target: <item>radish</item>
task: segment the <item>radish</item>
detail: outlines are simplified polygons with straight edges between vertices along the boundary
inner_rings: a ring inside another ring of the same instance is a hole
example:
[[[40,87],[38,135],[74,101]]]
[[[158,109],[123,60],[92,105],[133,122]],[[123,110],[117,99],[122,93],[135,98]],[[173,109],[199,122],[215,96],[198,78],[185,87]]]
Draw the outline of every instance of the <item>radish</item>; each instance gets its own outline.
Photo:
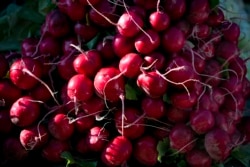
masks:
[[[62,42],[62,55],[73,55],[77,53],[76,49],[73,47],[71,46],[74,45],[78,45],[78,41],[77,36],[68,36],[70,37],[65,37],[63,41]]]
[[[54,57],[55,57],[61,54],[61,44],[58,42],[60,41],[53,36],[51,35],[47,35],[45,36],[41,39],[41,40],[39,44],[39,53],[41,54],[48,55]]]
[[[233,22],[225,21],[226,22],[222,22],[221,26],[221,30],[223,34],[223,38],[227,40],[232,42],[236,42],[236,44],[238,40],[240,35],[240,29],[239,25]]]
[[[157,158],[158,154],[157,149],[157,141],[154,137],[147,135],[141,137],[135,141],[135,145],[133,151],[133,156],[134,156],[136,160],[140,162],[140,164],[148,166],[153,166],[157,164]]]
[[[2,134],[6,134],[11,133],[14,127],[10,119],[9,111],[7,110],[0,110],[0,133]]]
[[[83,133],[87,131],[92,128],[95,124],[95,117],[92,115],[87,115],[85,112],[81,111],[79,112],[78,112],[73,121],[74,121],[75,128],[77,132]]]
[[[145,0],[147,1],[143,0],[133,0],[134,4],[137,6],[139,6],[146,10],[150,10],[155,9],[156,5],[157,5],[157,1],[153,0]]]
[[[73,63],[75,59],[75,57],[73,56],[68,55],[64,55],[60,57],[59,62],[56,66],[56,68],[60,77],[63,79],[68,81],[68,80],[76,74],[76,71],[74,70]]]
[[[81,37],[81,39],[85,42],[87,42],[94,38],[98,33],[98,27],[93,24],[89,24],[80,22],[76,22],[74,26],[74,32]]]
[[[162,31],[166,29],[167,29],[170,24],[170,18],[167,13],[159,11],[154,11],[156,12],[151,13],[149,17],[149,22],[152,28],[156,31]]]
[[[214,27],[218,26],[224,21],[225,17],[223,12],[222,9],[218,8],[220,7],[214,7],[216,8],[212,9],[208,16],[207,20],[206,21],[207,24]]]
[[[185,110],[187,110],[193,107],[197,104],[198,100],[198,96],[194,91],[190,92],[183,91],[179,92],[175,92],[170,95],[170,100],[173,106],[180,109]]]
[[[129,38],[122,35],[118,33],[118,34],[115,35],[113,41],[113,48],[116,55],[120,58],[129,53],[134,52],[135,48],[134,47],[134,38]]]
[[[152,69],[157,69],[155,70],[162,71],[164,69],[166,62],[167,61],[165,55],[163,53],[156,51],[154,52],[152,52],[148,54],[144,55],[144,59],[143,66],[148,67],[148,66],[152,66],[153,65]]]
[[[167,110],[166,114],[169,121],[175,123],[184,123],[188,121],[189,119],[190,113],[191,113],[190,109],[180,109],[171,105],[172,106],[167,106]]]
[[[87,154],[87,152],[88,154],[90,150],[88,146],[87,141],[86,135],[78,135],[74,142],[73,148],[79,153],[83,155]]]
[[[35,125],[22,129],[20,132],[19,138],[22,145],[26,150],[36,150],[42,148],[47,142],[49,138],[49,133],[47,129],[46,129],[44,125],[36,125],[35,123]]]
[[[96,50],[99,51],[100,55],[101,55],[103,61],[106,62],[104,61],[114,60],[115,56],[116,57],[113,46],[113,40],[114,37],[111,38],[113,39],[106,38],[105,38],[102,40],[101,40],[97,43]]]
[[[141,102],[141,106],[142,110],[146,115],[146,116],[150,118],[159,119],[165,115],[167,111],[167,109],[166,105],[162,99],[160,98],[154,98],[148,97],[144,97]]]
[[[166,12],[170,16],[171,20],[177,20],[181,18],[184,14],[186,11],[186,1],[184,0],[167,0],[169,1],[164,1],[164,2],[163,6]]]
[[[223,161],[230,155],[232,147],[231,139],[230,137],[223,129],[214,129],[205,134],[204,140],[204,144],[205,148],[209,155],[213,160],[221,162]]]
[[[39,42],[40,41],[36,38],[32,37],[28,37],[24,39],[23,39],[21,43],[21,52],[23,57],[30,57],[34,58],[34,57],[38,56],[39,52],[38,51],[38,46],[37,46]]]
[[[176,124],[170,131],[169,137],[170,143],[170,147],[180,153],[186,153],[193,149],[195,145],[196,142],[195,135],[194,131],[188,126],[182,123],[178,123],[180,124]]]
[[[31,125],[36,122],[38,118],[40,115],[40,104],[34,100],[34,99],[29,96],[22,96],[14,102],[10,109],[10,118],[12,123],[20,127],[26,127]]]
[[[104,67],[99,70],[95,76],[94,81],[94,87],[98,95],[106,100],[116,102],[114,101],[119,101],[124,94],[125,92],[125,82],[123,77],[118,69],[110,66],[111,67]]]
[[[42,157],[43,157],[47,160],[51,162],[57,163],[59,162],[63,162],[63,160],[65,159],[61,158],[61,153],[65,151],[69,151],[70,149],[70,144],[66,141],[57,140],[53,138],[49,140],[47,144],[43,147],[41,151]]]
[[[85,6],[88,5],[98,5],[96,4],[100,3],[101,0],[79,0],[79,2]]]
[[[48,123],[48,130],[52,136],[56,139],[61,141],[65,141],[69,139],[73,134],[75,129],[74,124],[70,123],[70,121],[66,114],[60,113],[58,113],[51,117]]]
[[[39,84],[34,87],[34,88],[30,90],[29,96],[30,96],[34,99],[38,101],[47,102],[52,98],[50,91],[48,91],[48,89],[43,85],[39,83]],[[49,85],[49,83],[46,84]]]
[[[166,93],[168,86],[168,85],[167,81],[160,76],[157,72],[153,71],[149,72],[144,72],[140,74],[137,78],[137,85],[149,96],[153,98],[157,98],[162,96]]]
[[[218,45],[216,48],[215,52],[216,56],[217,56],[226,60],[226,61],[230,61],[235,58],[239,56],[239,50],[238,46],[234,43],[230,41],[222,40]]]
[[[42,67],[40,63],[40,62],[37,61],[30,57],[23,57],[25,58],[18,59],[14,61],[10,67],[9,73],[11,81],[18,87],[21,89],[28,90],[33,88],[38,84],[38,80],[34,77],[40,78],[42,75]]]
[[[67,85],[67,94],[70,98],[70,99],[75,101],[77,100],[81,101],[85,101],[90,99],[94,93],[93,83],[86,75],[82,74],[76,74],[70,78]]]
[[[132,151],[132,145],[130,140],[123,136],[117,136],[110,141],[109,141],[105,148],[103,150],[101,156],[102,161],[105,165],[109,166],[113,166],[113,167],[122,165],[123,164],[131,157]]]
[[[201,149],[195,148],[194,148],[185,155],[185,158],[187,162],[190,166],[191,167],[211,167],[212,163],[212,159],[211,158],[206,151]]]

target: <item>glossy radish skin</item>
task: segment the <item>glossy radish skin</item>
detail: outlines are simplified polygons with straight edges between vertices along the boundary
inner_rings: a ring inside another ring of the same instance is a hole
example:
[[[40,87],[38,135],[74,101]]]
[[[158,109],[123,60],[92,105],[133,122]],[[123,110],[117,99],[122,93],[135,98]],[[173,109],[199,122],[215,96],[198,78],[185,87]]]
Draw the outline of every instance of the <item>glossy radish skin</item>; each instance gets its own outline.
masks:
[[[36,122],[40,114],[40,104],[34,100],[34,99],[29,96],[23,96],[18,99],[18,100],[14,102],[10,109],[10,118],[12,123],[20,127],[25,127],[29,126],[35,122]]]
[[[121,95],[124,95],[125,91],[125,85],[123,76],[117,76],[120,75],[120,71],[117,68],[113,67],[102,67],[97,73],[94,79],[94,87],[96,91],[100,97],[105,98],[110,101],[119,101]]]
[[[35,87],[38,82],[35,78],[29,75],[25,70],[29,71],[38,78],[40,78],[42,75],[42,68],[40,63],[32,58],[28,57],[26,57],[19,59],[15,60],[11,66],[10,67],[10,78],[11,80],[18,88],[26,90],[30,89],[34,87]]]
[[[82,102],[81,108],[82,106],[83,111],[87,114],[95,114],[93,115],[97,114],[96,115],[103,111],[105,108],[105,104],[102,98],[99,97],[95,95],[93,96],[89,100]]]
[[[164,1],[164,6],[163,6],[166,12],[167,13],[168,13],[172,21],[173,20],[177,20],[181,18],[184,14],[186,11],[187,5],[185,0],[167,0],[169,1]]]
[[[108,166],[113,167],[121,165],[125,163],[130,157],[132,153],[132,145],[130,140],[123,136],[117,136],[111,140],[107,145],[102,152],[101,158],[104,163]]]
[[[151,13],[149,17],[149,21],[152,28],[156,31],[163,31],[163,30],[167,29],[170,24],[170,19],[168,15],[166,14],[168,13],[158,11],[154,11],[156,12]]]
[[[129,38],[124,36],[120,34],[116,34],[114,37],[113,41],[113,45],[114,53],[120,58],[129,53],[134,52],[135,48],[134,47],[134,38]]]
[[[74,122],[75,128],[77,132],[82,133],[86,132],[90,129],[95,125],[95,117],[92,115],[87,115],[85,112],[81,111],[77,113],[75,117],[76,117],[77,120]]]
[[[202,150],[195,148],[194,149],[188,152],[185,156],[187,162],[190,166],[191,167],[211,167],[212,163],[212,159],[211,158],[207,153],[205,150]]]
[[[167,111],[167,109],[166,105],[162,99],[160,98],[156,98],[144,97],[141,102],[141,106],[142,110],[146,115],[147,116],[151,118],[158,119],[159,119],[165,115]]]

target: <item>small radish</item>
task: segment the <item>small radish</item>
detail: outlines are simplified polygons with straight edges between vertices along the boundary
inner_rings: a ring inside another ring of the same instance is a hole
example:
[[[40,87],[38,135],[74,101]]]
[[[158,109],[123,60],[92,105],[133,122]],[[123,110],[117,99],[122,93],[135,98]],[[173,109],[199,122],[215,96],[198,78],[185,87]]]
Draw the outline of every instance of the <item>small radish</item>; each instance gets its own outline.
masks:
[[[237,42],[239,38],[240,34],[240,28],[238,24],[233,22],[225,21],[226,22],[222,22],[221,26],[221,30],[223,34],[223,38],[229,41],[233,42]]]
[[[73,66],[73,62],[75,58],[76,57],[68,55],[64,55],[60,57],[59,62],[56,66],[56,68],[60,77],[64,80],[68,80],[67,81],[76,74],[76,71],[75,71]]]
[[[123,164],[131,157],[132,151],[132,145],[130,140],[123,136],[117,136],[110,141],[109,142],[103,150],[102,153],[101,158],[104,164],[111,167],[119,166]]]
[[[134,38],[129,38],[122,35],[118,33],[114,36],[113,43],[113,48],[116,55],[120,58],[127,54],[135,51],[134,44]]]
[[[206,19],[206,23],[210,26],[214,27],[218,26],[224,21],[225,17],[223,12],[222,9],[218,8],[220,7],[214,7],[216,8],[212,9],[208,16],[207,21]]]
[[[56,139],[61,141],[65,141],[67,140],[73,135],[75,128],[73,123],[70,123],[70,121],[66,115],[62,113],[58,113],[51,117],[48,123],[48,130],[52,136]]]
[[[87,142],[86,135],[80,135],[80,136],[78,135],[74,142],[73,149],[74,147],[75,151],[83,155],[88,154],[90,150],[89,150]]]
[[[189,120],[189,116],[191,112],[189,108],[189,110],[181,109],[178,108],[173,106],[168,106],[170,107],[166,107],[168,108],[166,114],[169,121],[175,123],[184,123],[188,121]]]
[[[164,6],[163,6],[166,12],[170,16],[171,20],[178,20],[183,16],[186,11],[187,5],[185,0],[167,0],[169,1],[164,1]]]
[[[41,39],[41,40],[39,44],[39,53],[41,54],[48,55],[52,57],[55,57],[61,54],[61,45],[58,39],[51,35],[47,35],[45,36]]]
[[[9,73],[11,81],[18,87],[21,89],[27,90],[33,88],[38,84],[38,80],[34,77],[40,78],[42,75],[42,66],[39,62],[34,59],[30,57],[26,57],[19,59],[15,60],[11,66],[10,67],[10,73]]]
[[[159,119],[165,115],[167,111],[167,108],[165,102],[161,99],[163,98],[156,98],[144,97],[141,102],[141,106],[142,110],[146,115],[146,116],[150,118]]]
[[[34,99],[29,96],[23,96],[18,99],[18,100],[14,102],[10,109],[10,118],[12,123],[16,125],[21,127],[25,127],[29,126],[35,122],[36,122],[40,114],[40,104],[34,100]]]
[[[162,31],[166,29],[167,29],[170,24],[170,18],[167,13],[158,11],[154,11],[156,12],[151,13],[149,17],[149,21],[152,28],[156,31]]]
[[[212,159],[211,158],[205,150],[197,149],[199,148],[194,148],[185,155],[185,158],[187,162],[190,166],[191,167],[211,167],[212,163]]]
[[[88,42],[92,39],[98,34],[98,30],[97,26],[93,25],[94,24],[89,24],[80,22],[76,22],[74,26],[74,32],[81,37],[81,38],[84,42]]]
[[[197,104],[198,100],[198,95],[193,91],[192,91],[188,93],[185,91],[181,91],[183,92],[175,92],[170,95],[170,100],[173,106],[180,109],[187,110],[193,107]]]
[[[87,114],[91,114],[96,115],[103,111],[104,111],[105,107],[105,104],[102,98],[99,97],[95,95],[93,97],[86,101],[82,102],[82,105],[81,106],[83,111]]]
[[[85,112],[81,111],[80,112],[79,111],[75,117],[75,121],[74,122],[75,128],[77,132],[83,133],[87,131],[92,128],[95,124],[95,117],[92,115],[87,115]]]
[[[144,55],[144,59],[143,66],[148,67],[146,66],[151,66],[153,65],[152,69],[157,69],[155,70],[162,71],[164,69],[166,62],[167,61],[165,55],[163,53],[156,51],[154,52],[152,52],[148,54]]]

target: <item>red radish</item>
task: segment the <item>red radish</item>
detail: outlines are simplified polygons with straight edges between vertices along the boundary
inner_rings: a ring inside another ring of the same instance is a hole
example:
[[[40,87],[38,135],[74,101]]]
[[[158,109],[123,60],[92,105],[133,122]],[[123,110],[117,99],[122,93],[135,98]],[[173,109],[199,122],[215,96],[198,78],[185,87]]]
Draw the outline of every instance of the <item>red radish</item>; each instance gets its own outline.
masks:
[[[86,138],[87,142],[87,147],[88,145],[89,150],[96,152],[101,152],[104,148],[108,142],[109,134],[109,132],[103,127],[97,126],[95,126],[91,128],[88,133]]]
[[[177,123],[185,123],[188,119],[189,121],[189,116],[191,111],[190,110],[180,109],[176,107],[172,106],[169,106],[166,113],[167,115],[167,117],[170,122]]]
[[[152,52],[148,54],[144,55],[144,59],[143,66],[147,66],[145,67],[153,65],[153,67],[151,68],[161,71],[164,69],[166,62],[166,58],[164,54],[163,56],[163,53],[156,51],[154,52]]]
[[[148,166],[153,166],[157,164],[158,151],[157,150],[157,141],[154,137],[147,135],[148,136],[143,136],[138,139],[135,141],[135,145],[133,151],[133,155],[137,161],[138,160],[140,163],[140,164]]]
[[[78,50],[76,50],[73,46],[72,48],[72,44],[76,46],[77,46],[79,42],[78,41],[77,36],[68,36],[70,37],[65,37],[63,41],[62,42],[62,55],[67,55],[65,56],[73,55],[77,54]]]
[[[87,115],[85,112],[81,111],[80,112],[79,111],[75,117],[75,121],[74,123],[76,131],[80,132],[81,133],[85,132],[87,131],[95,125],[95,117],[92,115]]]
[[[230,136],[223,130],[219,129],[214,129],[205,134],[204,143],[205,148],[211,158],[216,161],[223,162],[230,154],[232,149],[232,145]]]
[[[198,99],[198,95],[193,91],[188,93],[185,91],[181,91],[183,92],[175,92],[171,94],[170,99],[171,102],[173,106],[180,109],[184,109],[184,110],[192,108],[196,104]]]
[[[168,85],[167,81],[160,76],[157,72],[153,71],[149,72],[144,72],[137,77],[137,85],[149,96],[153,98],[157,98],[162,96],[166,93],[168,86]]]
[[[22,90],[12,83],[10,79],[4,78],[0,80],[0,97],[1,105],[4,106],[11,106],[16,100],[22,96]]]
[[[101,57],[100,53],[96,50],[88,50],[87,52],[79,54],[74,60],[73,62],[73,66],[75,70],[78,74],[84,74],[89,77],[91,77],[95,76],[96,72],[101,68],[102,64]]]
[[[71,110],[76,109],[75,106],[76,102],[72,101],[72,99],[70,99],[70,98],[67,94],[67,83],[65,83],[60,90],[60,101],[61,101],[63,105],[61,106],[67,111],[73,111]],[[77,103],[78,105],[80,104],[78,103]]]
[[[24,39],[23,39],[21,43],[21,52],[23,57],[30,57],[34,58],[34,57],[38,56],[39,52],[38,49],[38,45],[37,47],[39,40],[36,38],[32,37],[28,37]]]
[[[238,40],[240,35],[240,28],[238,24],[233,22],[225,21],[226,22],[222,22],[221,26],[221,30],[223,34],[223,38],[227,40],[232,42],[236,42],[236,44]]]
[[[203,109],[208,110],[212,112],[218,112],[221,110],[219,110],[221,105],[220,105],[217,103],[215,101],[212,94],[208,92],[205,92],[199,99],[199,101],[197,103],[197,107]]]
[[[202,79],[203,77],[204,82],[211,86],[215,87],[219,85],[222,79],[221,66],[219,62],[214,59],[210,59],[206,61],[205,68],[202,74]]]
[[[211,112],[212,111],[199,109],[192,112],[190,118],[190,125],[193,130],[198,134],[204,134],[211,130],[214,127],[215,123],[215,119],[213,113]]]
[[[184,35],[186,38],[190,36],[188,35],[190,35],[192,31],[192,27],[191,22],[190,24],[187,20],[183,19],[180,19],[182,20],[177,21],[174,26],[178,29],[180,29],[184,34]]]
[[[51,162],[55,162],[55,163],[59,162],[63,162],[64,159],[61,157],[61,153],[65,151],[69,151],[70,149],[70,144],[66,141],[57,140],[53,138],[51,139],[50,139],[46,145],[42,148],[42,153],[41,153],[43,157],[47,160]]]
[[[35,123],[35,125],[22,129],[20,132],[19,138],[22,145],[26,150],[36,150],[42,148],[47,142],[49,138],[49,134],[48,130],[43,126],[45,125],[36,125]]]
[[[94,81],[94,87],[98,95],[99,95],[106,100],[111,101],[119,101],[124,94],[125,92],[125,82],[123,77],[118,69],[114,67],[108,66],[110,67],[104,67],[99,70],[95,76]]]
[[[70,78],[69,82],[68,80],[67,89],[67,95],[71,98],[69,99],[76,101],[74,100],[84,101],[89,100],[92,96],[94,93],[93,83],[86,75],[82,74],[77,74]]]
[[[129,38],[124,36],[120,34],[116,34],[114,37],[113,42],[113,48],[116,55],[121,58],[122,57],[127,54],[133,52],[134,52],[135,48],[134,47],[134,40],[133,38]]]
[[[41,54],[48,55],[54,57],[55,57],[61,54],[61,44],[60,44],[58,39],[57,39],[51,35],[47,35],[45,36],[44,36],[41,40],[39,44],[39,53]]]
[[[30,91],[29,95],[34,99],[40,101],[45,102],[49,101],[52,97],[50,93],[47,88],[43,85],[42,84],[38,84],[37,86],[30,90]],[[51,84],[47,83],[45,84],[49,85]]]
[[[168,1],[164,1],[164,6],[163,6],[166,12],[170,16],[171,20],[177,20],[181,18],[184,14],[186,11],[186,1],[184,0],[166,0]]]
[[[85,135],[80,135],[82,136],[77,136],[75,143],[74,148],[77,152],[82,154],[84,155],[88,153],[89,153],[90,150],[89,150],[86,137]]]
[[[218,113],[214,113],[215,122],[215,126],[220,129],[224,130],[226,133],[231,134],[235,132],[236,128],[235,124],[233,124],[233,121],[229,119],[229,118],[224,112],[224,114],[221,112],[216,112]]]
[[[198,51],[197,49],[198,55],[199,53],[201,57],[202,55],[202,58],[206,59],[210,59],[214,57],[215,57],[215,46],[213,42],[207,42],[205,43],[200,44],[202,45],[198,45]]]
[[[91,114],[96,115],[103,111],[104,111],[105,107],[105,104],[102,98],[99,97],[94,95],[93,97],[86,101],[82,102],[82,106],[81,104],[83,111],[87,114]]]
[[[0,113],[0,133],[3,134],[7,134],[12,132],[12,130],[14,127],[10,119],[9,111],[7,110],[1,110]]]
[[[205,39],[209,37],[210,35],[211,29],[208,25],[204,23],[205,24],[198,24],[194,25],[192,30],[193,38],[196,39],[200,40],[201,39]]]
[[[137,35],[140,32],[144,25],[144,23],[141,17],[141,16],[134,12],[130,11],[128,12],[126,12],[121,15],[117,23],[117,29],[120,34],[127,37],[133,37]]]
[[[152,28],[156,31],[162,31],[166,29],[167,29],[170,24],[170,17],[164,12],[156,11],[152,13],[151,13],[149,17],[149,21]]]
[[[85,6],[88,5],[98,5],[96,4],[100,3],[101,0],[79,0],[79,2]]]
[[[199,148],[194,148],[194,149],[188,152],[185,156],[185,158],[187,162],[190,166],[191,167],[211,167],[212,163],[212,159],[211,158],[205,150],[197,149]]]
[[[243,83],[237,76],[233,75],[230,75],[232,76],[228,76],[230,77],[226,79],[228,80],[225,80],[221,81],[221,87],[229,91],[234,94],[241,93],[243,89]]]
[[[195,138],[195,134],[193,130],[187,125],[180,123],[181,124],[176,124],[170,131],[169,138],[170,142],[170,146],[171,148],[176,150],[181,153],[186,153],[193,149],[195,145],[196,141]]]
[[[60,77],[65,80],[68,80],[76,74],[76,70],[75,72],[73,65],[73,62],[75,58],[74,56],[68,55],[64,55],[60,57],[59,62],[56,66],[58,68],[56,68]]]
[[[194,24],[197,24],[204,23],[208,18],[210,11],[209,1],[207,0],[192,0],[190,4],[189,5],[188,9],[187,16],[188,21]]]
[[[161,38],[161,42],[164,49],[168,52],[177,52],[181,50],[184,47],[185,43],[185,34],[179,29],[175,27],[171,27],[169,28],[163,32],[163,34]]]
[[[144,97],[141,102],[141,106],[142,110],[146,115],[146,116],[150,118],[159,119],[165,115],[167,111],[167,108],[165,102],[161,99],[163,98],[158,98]]]
[[[116,128],[120,134],[124,135],[126,138],[130,139],[134,139],[140,137],[145,132],[145,128],[144,123],[145,123],[144,119],[144,115],[141,115],[138,109],[130,107],[126,107],[124,111],[124,115],[123,116],[123,111],[120,110],[116,111],[115,116],[114,116]],[[124,124],[123,122],[124,120]]]
[[[150,10],[155,9],[155,8],[157,5],[157,1],[153,0],[145,0],[147,1],[143,0],[133,0],[134,4],[137,6],[139,6],[145,9],[146,10]]]
[[[142,17],[140,18],[145,18],[146,16],[146,9],[141,6],[135,5],[130,6],[128,7],[128,11],[132,11],[132,12],[136,13]]]
[[[99,41],[96,47],[96,50],[99,51],[99,52],[101,56],[104,61],[106,60],[107,61],[112,60],[116,57],[113,46],[113,36],[112,39],[107,38],[103,38],[105,39]]]
[[[117,136],[110,141],[109,142],[103,150],[102,153],[101,158],[104,164],[105,164],[108,166],[113,166],[113,167],[122,165],[123,164],[129,159],[132,153],[132,145],[130,140],[123,136]]]
[[[26,127],[31,125],[35,122],[36,122],[40,114],[40,104],[34,100],[34,99],[29,96],[23,96],[18,99],[18,100],[14,102],[10,109],[10,118],[12,123],[20,127]]]
[[[243,78],[246,76],[247,70],[246,64],[242,57],[236,57],[236,58],[229,62],[228,67],[228,69],[232,70],[236,73],[237,73],[239,81],[240,80],[244,80]],[[232,73],[228,74],[231,75],[231,74]],[[234,75],[233,73],[232,75]]]
[[[224,14],[222,10],[223,9],[221,9],[218,7],[217,7],[213,9],[212,10],[209,14],[208,19],[207,17],[206,23],[210,26],[214,27],[218,26],[223,22],[225,17],[224,18]]]
[[[17,161],[25,160],[28,156],[29,152],[22,146],[19,139],[14,137],[10,137],[10,136],[3,141],[2,146],[2,151],[3,155],[2,155],[4,160]]]
[[[42,67],[40,63],[40,62],[37,61],[30,57],[26,57],[19,59],[15,60],[11,66],[10,67],[10,71],[9,73],[11,81],[18,87],[21,89],[27,90],[33,88],[37,85],[39,81],[35,78],[40,78],[42,74]]]
[[[144,54],[148,54],[156,50],[160,45],[160,37],[158,33],[154,30],[149,29],[144,32],[142,32],[136,37],[134,42],[135,48],[139,53]]]
[[[94,38],[98,33],[98,28],[94,25],[85,23],[77,22],[76,24],[75,22],[74,28],[74,32],[81,37],[81,39],[85,42],[87,42]]]
[[[54,9],[56,10],[53,10],[46,15],[45,26],[46,24],[48,33],[57,38],[60,37],[66,36],[69,33],[70,29],[70,23],[68,17],[58,9]]]
[[[229,61],[239,56],[240,52],[238,47],[237,44],[234,43],[230,41],[222,40],[218,45],[216,48],[215,53],[216,56],[224,59],[227,61]]]
[[[61,141],[65,141],[67,140],[73,135],[75,128],[73,123],[70,123],[70,121],[66,114],[60,113],[58,113],[51,117],[48,123],[48,129],[51,135],[56,139]]]
[[[129,78],[134,78],[138,76],[141,72],[141,70],[140,70],[143,63],[143,59],[142,59],[141,55],[140,55],[136,53],[128,53],[120,59],[119,64],[119,69],[121,73],[125,76]]]

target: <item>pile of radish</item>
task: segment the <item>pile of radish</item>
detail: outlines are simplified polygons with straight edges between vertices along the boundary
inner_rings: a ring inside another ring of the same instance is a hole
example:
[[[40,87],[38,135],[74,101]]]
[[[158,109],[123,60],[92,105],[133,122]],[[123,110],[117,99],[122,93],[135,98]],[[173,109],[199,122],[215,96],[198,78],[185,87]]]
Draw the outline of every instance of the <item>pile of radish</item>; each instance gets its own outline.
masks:
[[[250,119],[244,115],[247,100],[250,96],[250,82],[246,76],[247,71],[246,60],[240,57],[241,51],[238,45],[240,38],[240,26],[224,16],[223,9],[218,6],[212,6],[209,0],[119,0],[58,0],[55,8],[48,13],[40,31],[40,37],[28,37],[22,40],[20,52],[3,53],[0,58],[0,124],[1,156],[6,164],[11,161],[22,161],[35,154],[52,164],[59,164],[66,163],[62,153],[68,152],[87,161],[97,162],[98,166],[160,166],[171,160],[172,155],[181,155],[189,167],[209,167],[215,164],[223,163],[237,146],[250,143]],[[164,140],[167,144],[166,155],[159,156],[158,143]]]

